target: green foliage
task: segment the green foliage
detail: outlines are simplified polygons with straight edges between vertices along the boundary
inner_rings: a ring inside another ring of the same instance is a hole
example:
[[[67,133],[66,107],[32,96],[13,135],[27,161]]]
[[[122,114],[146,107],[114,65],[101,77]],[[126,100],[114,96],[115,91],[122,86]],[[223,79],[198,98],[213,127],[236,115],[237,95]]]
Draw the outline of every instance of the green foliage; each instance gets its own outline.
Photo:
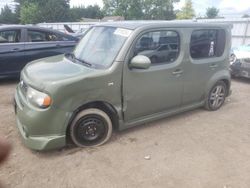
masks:
[[[107,16],[122,16],[129,20],[134,19],[148,19],[167,20],[174,19],[175,15],[173,9],[173,3],[179,2],[179,0],[103,0],[104,6],[104,12],[105,12]]]
[[[195,12],[193,8],[193,5],[191,0],[186,0],[185,3],[185,4],[177,14],[176,17],[177,15],[177,19],[191,19],[195,16]]]
[[[57,22],[68,21],[69,19],[69,12],[70,8],[69,4],[69,0],[47,0],[46,3],[45,3],[40,6],[41,18],[42,18],[41,22]],[[40,1],[42,0],[38,0]]]
[[[208,7],[206,10],[206,14],[207,18],[212,19],[212,18],[216,18],[217,17],[219,13],[219,9],[218,9],[214,7]]]
[[[32,24],[39,23],[40,19],[40,13],[41,15],[38,4],[36,3],[26,3],[28,2],[24,3],[21,7],[20,12],[20,20],[22,24]]]
[[[82,19],[82,18],[86,18],[99,19],[103,18],[103,13],[100,8],[99,6],[95,5],[96,6],[80,7],[75,7],[70,9],[70,16],[72,21],[78,21]]]
[[[144,3],[145,18],[148,19],[159,20],[163,19],[164,20],[170,20],[175,19],[176,16],[173,10],[173,4],[179,2],[179,0],[155,0],[149,1],[151,0],[145,0]]]
[[[20,22],[24,24],[34,24],[44,22],[55,22],[78,21],[84,18],[92,18],[99,19],[103,18],[104,14],[107,16],[123,16],[129,20],[141,20],[145,19],[164,20],[168,20],[175,19],[176,16],[173,10],[173,4],[181,0],[103,0],[104,6],[102,11],[99,6],[78,7],[70,8],[69,4],[70,0],[14,0],[17,4],[15,14],[16,18],[15,22]],[[9,19],[13,19],[12,18],[9,13],[5,17]],[[6,21],[9,23],[13,23],[13,21]],[[0,17],[1,20],[1,14]]]
[[[5,7],[1,9],[0,19],[0,23],[5,24],[15,24],[19,22],[17,14],[12,12],[10,8],[6,5]]]
[[[69,4],[69,0],[17,0],[20,4],[20,15],[21,23],[28,24],[32,23],[33,24],[41,22],[53,22],[68,21],[69,19],[69,8],[70,10]]]

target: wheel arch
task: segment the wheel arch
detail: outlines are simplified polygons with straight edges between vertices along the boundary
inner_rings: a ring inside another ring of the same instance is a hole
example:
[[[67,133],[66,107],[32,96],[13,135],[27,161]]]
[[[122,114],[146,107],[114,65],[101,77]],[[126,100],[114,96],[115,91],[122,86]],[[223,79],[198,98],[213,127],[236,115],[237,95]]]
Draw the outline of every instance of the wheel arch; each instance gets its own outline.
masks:
[[[230,93],[230,86],[231,84],[229,79],[224,79],[226,78],[220,80],[223,81],[225,83],[227,90],[227,95],[226,95],[227,97]]]
[[[85,104],[82,105],[75,110],[72,115],[67,125],[66,130],[66,136],[68,140],[69,136],[70,138],[69,133],[70,126],[72,122],[77,115],[77,114],[83,110],[90,108],[96,108],[103,111],[110,117],[112,124],[114,130],[118,130],[119,126],[119,116],[117,111],[114,106],[107,102],[103,101],[92,101],[94,102],[89,102]]]
[[[222,81],[226,84],[227,88],[227,97],[230,93],[231,81],[231,77],[229,71],[223,70],[224,71],[220,71],[213,75],[207,84],[207,86],[205,92],[205,94],[206,98],[211,89],[218,81]]]

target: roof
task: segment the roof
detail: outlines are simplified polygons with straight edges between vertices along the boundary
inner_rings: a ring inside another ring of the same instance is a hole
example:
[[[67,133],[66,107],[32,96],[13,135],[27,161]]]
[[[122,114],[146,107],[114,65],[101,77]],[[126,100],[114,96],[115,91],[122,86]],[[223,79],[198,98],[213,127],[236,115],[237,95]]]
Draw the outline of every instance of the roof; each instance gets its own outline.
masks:
[[[49,31],[56,33],[58,33],[65,34],[59,31],[43,27],[34,26],[28,25],[2,25],[1,24],[0,29],[19,29],[23,28],[32,29],[39,29]]]
[[[151,27],[149,26],[156,27],[188,27],[186,28],[195,27],[228,27],[232,26],[230,24],[220,23],[200,23],[192,21],[183,22],[181,21],[119,21],[117,22],[108,22],[99,24],[96,26],[102,26],[119,27],[134,30],[138,28],[145,27]]]

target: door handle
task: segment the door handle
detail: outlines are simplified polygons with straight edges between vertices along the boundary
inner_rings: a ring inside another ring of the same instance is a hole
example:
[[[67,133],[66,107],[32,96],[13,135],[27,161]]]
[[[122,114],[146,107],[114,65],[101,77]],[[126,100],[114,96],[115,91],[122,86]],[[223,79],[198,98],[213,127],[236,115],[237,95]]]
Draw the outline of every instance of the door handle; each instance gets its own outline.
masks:
[[[216,64],[212,64],[208,67],[213,68],[215,68],[219,66]]]
[[[183,73],[183,70],[179,69],[178,69],[173,72],[171,73],[174,75],[178,75]]]

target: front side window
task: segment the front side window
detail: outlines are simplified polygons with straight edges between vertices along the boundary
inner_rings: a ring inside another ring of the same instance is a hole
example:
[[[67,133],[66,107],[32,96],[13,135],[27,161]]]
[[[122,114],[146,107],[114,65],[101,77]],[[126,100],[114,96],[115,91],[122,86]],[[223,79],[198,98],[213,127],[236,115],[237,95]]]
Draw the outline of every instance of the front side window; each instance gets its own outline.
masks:
[[[10,30],[6,31],[0,31],[0,43],[16,43],[20,42],[21,35],[21,31],[19,30]]]
[[[193,32],[191,36],[190,51],[191,57],[195,59],[206,58],[214,57],[218,57],[222,56],[223,53],[225,48],[226,35],[224,30],[220,29],[205,29],[201,30],[197,30]]]
[[[56,34],[42,31],[28,30],[28,42],[42,42],[53,41],[57,41],[59,40],[57,35]]]
[[[135,48],[135,52],[134,56],[139,55],[143,55],[148,57],[151,61],[152,65],[163,64],[167,64],[175,61],[177,58],[179,54],[179,49],[180,44],[179,37],[178,33],[174,31],[156,31],[152,32],[149,32],[141,36],[137,42]]]
[[[131,33],[132,31],[127,29],[112,27],[101,27],[97,26],[90,29],[77,45],[73,53],[76,59],[80,60],[81,62],[85,62],[93,66],[101,68],[105,68],[110,66],[111,65],[118,54],[122,46]]]

